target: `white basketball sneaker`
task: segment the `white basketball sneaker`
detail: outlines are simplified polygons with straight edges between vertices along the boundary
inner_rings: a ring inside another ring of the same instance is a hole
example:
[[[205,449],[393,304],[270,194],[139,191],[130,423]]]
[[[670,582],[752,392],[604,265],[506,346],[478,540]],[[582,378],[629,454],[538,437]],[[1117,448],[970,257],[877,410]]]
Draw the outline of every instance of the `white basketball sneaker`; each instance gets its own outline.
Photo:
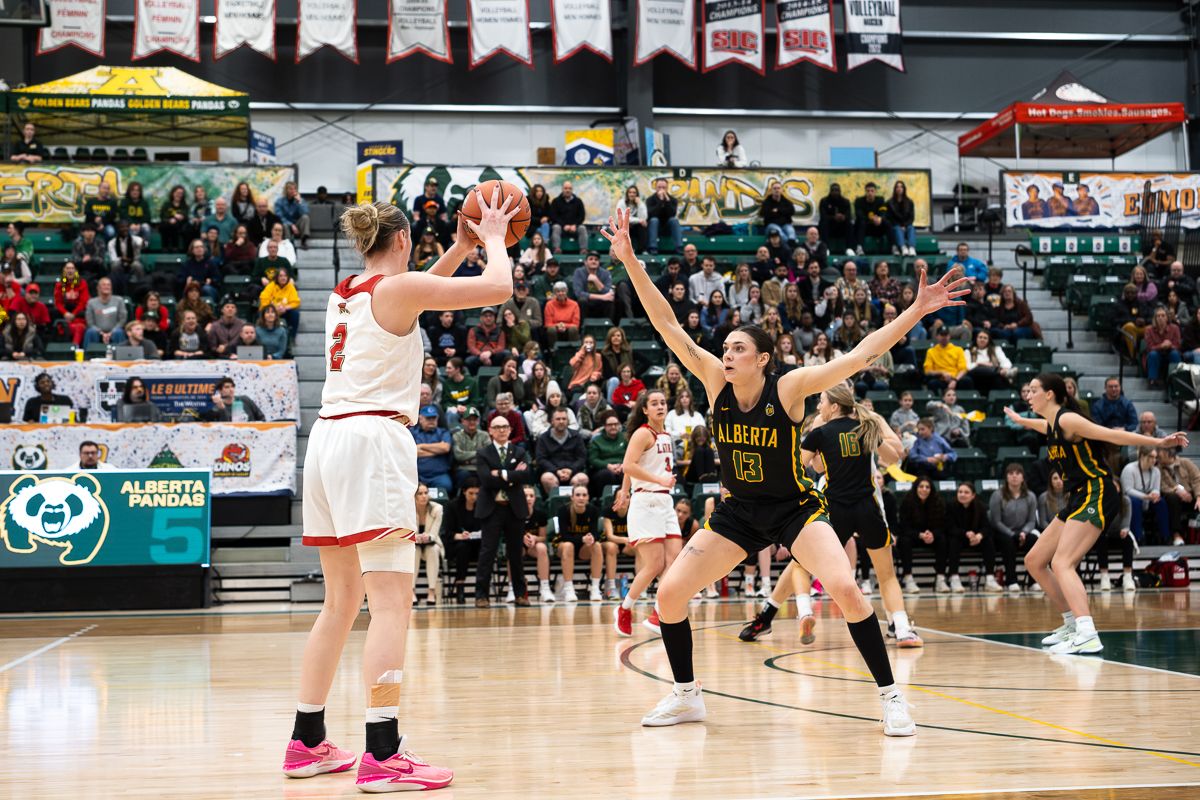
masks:
[[[1050,634],[1042,639],[1042,647],[1051,647],[1071,640],[1074,636],[1076,631],[1074,623],[1069,624],[1065,623]]]
[[[552,604],[556,602],[555,595],[548,585],[543,585],[540,590],[540,601],[547,604]]]
[[[921,590],[919,586],[916,582],[914,576],[909,574],[905,576],[903,587],[903,592],[906,594],[920,594]]]
[[[1108,573],[1101,573],[1099,590],[1102,592],[1111,592],[1112,588],[1112,584],[1110,576]]]
[[[1077,631],[1071,639],[1057,643],[1049,648],[1049,652],[1053,654],[1100,654],[1104,649],[1097,632],[1083,634]]]
[[[882,719],[885,735],[897,737],[911,736],[916,734],[916,726],[909,712],[909,705],[902,693],[898,691],[894,691],[886,696],[882,697],[883,715]]]
[[[647,714],[642,718],[641,725],[649,727],[659,727],[691,722],[701,722],[707,717],[701,689],[698,684],[694,690],[686,692],[674,689]]]

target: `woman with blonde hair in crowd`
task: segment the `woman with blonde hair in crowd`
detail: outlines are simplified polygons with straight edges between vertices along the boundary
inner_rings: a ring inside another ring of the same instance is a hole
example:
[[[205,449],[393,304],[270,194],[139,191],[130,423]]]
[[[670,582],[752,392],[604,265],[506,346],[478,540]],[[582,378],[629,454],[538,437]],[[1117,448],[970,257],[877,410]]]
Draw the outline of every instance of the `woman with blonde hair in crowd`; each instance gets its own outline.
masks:
[[[667,366],[663,374],[656,380],[654,388],[664,392],[668,403],[668,408],[673,407],[681,390],[686,390],[688,385],[678,364],[672,361]]]
[[[781,321],[778,308],[774,306],[768,306],[765,310],[764,317],[761,323],[762,329],[771,337],[773,341],[777,339],[785,333],[785,328]]]
[[[693,429],[704,424],[704,416],[697,411],[694,406],[694,397],[690,389],[685,386],[678,391],[673,408],[667,414],[664,425],[667,432],[671,434],[676,443],[680,445],[685,437],[689,436]],[[678,452],[682,452],[682,447],[677,447]]]
[[[429,488],[421,482],[418,486],[415,497],[418,527],[414,540],[417,551],[416,569],[414,570],[413,579],[415,585],[421,565],[424,564],[427,584],[426,598],[425,602],[426,606],[435,606],[440,596],[440,570],[445,557],[444,544],[441,537],[443,518],[443,510],[440,503],[430,501]]]
[[[631,184],[626,189],[616,206],[618,210],[629,212],[630,228],[630,233],[636,252],[640,253],[645,251],[647,242],[647,222],[648,216],[645,202],[641,199],[638,187]]]
[[[761,288],[756,284],[752,284],[748,290],[746,302],[740,305],[739,309],[743,318],[744,324],[749,324],[762,325],[765,314],[765,308],[762,298]]]
[[[782,375],[798,366],[802,366],[802,357],[796,351],[796,345],[794,337],[790,334],[784,334],[775,341],[775,356],[777,363],[777,372]]]
[[[741,262],[735,268],[733,279],[729,282],[727,291],[730,308],[739,308],[749,302],[750,289],[758,285],[752,278],[749,263]]]
[[[783,299],[779,306],[780,317],[785,330],[790,330],[800,324],[802,314],[804,310],[798,285],[794,283],[789,283],[784,286]]]

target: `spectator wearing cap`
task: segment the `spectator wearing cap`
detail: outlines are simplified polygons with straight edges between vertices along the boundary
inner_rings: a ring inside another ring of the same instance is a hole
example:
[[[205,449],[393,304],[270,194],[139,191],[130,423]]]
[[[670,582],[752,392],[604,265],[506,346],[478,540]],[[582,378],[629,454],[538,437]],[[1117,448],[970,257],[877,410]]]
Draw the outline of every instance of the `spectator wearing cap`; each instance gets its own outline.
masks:
[[[955,255],[948,261],[947,270],[951,269],[957,266],[962,268],[964,276],[973,281],[985,282],[989,280],[989,271],[987,265],[982,261],[971,256],[969,245],[963,241],[957,244]]]
[[[578,341],[581,322],[581,313],[579,304],[568,297],[567,283],[559,280],[554,286],[553,298],[545,304],[544,317],[548,345],[552,347],[559,341]]]
[[[453,490],[451,451],[452,444],[449,432],[438,426],[439,409],[433,405],[425,405],[420,409],[418,423],[410,429],[417,447],[417,461],[418,477],[421,483],[431,487],[437,487],[449,493]]]
[[[1075,216],[1074,208],[1071,200],[1064,195],[1064,185],[1060,182],[1054,182],[1052,185],[1052,194],[1047,203],[1051,217],[1058,217]]]
[[[25,288],[24,293],[16,298],[9,309],[11,314],[21,310],[28,315],[31,322],[42,334],[48,329],[51,320],[48,308],[40,299],[40,285],[31,282]]]
[[[221,306],[220,316],[209,324],[206,329],[210,346],[214,354],[221,358],[229,358],[237,344],[243,328],[247,323],[238,317],[238,311],[236,303],[231,297],[226,297]]]
[[[672,248],[669,252],[675,254],[681,252],[683,246],[681,225],[677,215],[678,201],[668,192],[668,182],[666,178],[659,178],[654,181],[654,190],[645,201],[647,218],[648,252],[655,256],[659,250],[660,237],[664,228],[672,241]]]
[[[425,204],[431,201],[435,203],[437,208],[436,216],[444,220],[446,212],[446,205],[444,199],[439,193],[439,183],[436,177],[429,176],[426,181],[421,195],[415,198],[412,209],[414,219],[421,219],[425,216],[424,208]]]
[[[864,195],[854,201],[855,224],[853,241],[855,254],[863,255],[865,242],[868,237],[890,240],[890,227],[887,220],[888,209],[886,200],[878,194],[878,186],[873,182],[868,182],[864,188]]]
[[[414,238],[418,240],[427,231],[432,232],[434,239],[443,249],[451,245],[451,229],[449,223],[445,220],[438,203],[434,200],[422,198],[424,202],[418,210],[412,227]]]
[[[217,384],[217,391],[212,396],[213,407],[202,416],[205,420],[215,422],[260,422],[265,421],[265,416],[255,402],[249,396],[236,394],[236,386],[233,378],[226,376],[219,380]]]
[[[555,254],[561,253],[561,240],[564,233],[577,239],[580,255],[588,254],[588,230],[585,224],[586,211],[582,200],[574,194],[572,182],[563,182],[560,195],[550,203],[549,214],[551,225],[551,247]]]
[[[448,423],[452,426],[471,408],[480,408],[483,401],[478,388],[478,379],[468,373],[465,368],[464,358],[456,356],[447,361],[445,365],[445,376],[442,380],[442,401]]]
[[[475,407],[465,407],[460,417],[461,427],[452,434],[452,453],[456,470],[455,477],[456,483],[461,486],[465,476],[476,474],[476,456],[480,448],[486,445],[490,440],[487,432],[480,427],[480,413]]]
[[[506,349],[506,341],[504,332],[497,324],[497,310],[493,305],[482,309],[480,315],[480,323],[469,331],[467,341],[468,356],[465,362],[472,373],[477,372],[480,366],[499,366],[499,360]]]
[[[550,258],[545,263],[543,269],[528,280],[531,296],[543,305],[554,297],[554,285],[560,281],[564,281],[559,262],[555,258]]]
[[[308,204],[301,197],[295,182],[290,181],[285,184],[284,194],[275,201],[274,210],[276,215],[284,225],[285,231],[291,239],[300,239],[302,249],[308,249],[308,240],[310,233],[310,218]]]
[[[572,276],[573,294],[580,307],[584,319],[613,319],[615,293],[611,274],[606,270],[600,268],[600,259],[597,253],[589,253],[585,258],[582,269],[576,269]]]
[[[793,219],[795,212],[794,204],[782,193],[783,187],[779,181],[772,181],[767,196],[763,198],[760,208],[760,214],[768,237],[772,231],[778,232],[789,248],[794,248],[797,243]]]
[[[514,294],[501,307],[500,312],[509,309],[513,311],[519,320],[523,319],[529,324],[533,339],[540,339],[543,325],[543,315],[541,306],[536,300],[530,297],[530,286],[525,280],[514,282]]]

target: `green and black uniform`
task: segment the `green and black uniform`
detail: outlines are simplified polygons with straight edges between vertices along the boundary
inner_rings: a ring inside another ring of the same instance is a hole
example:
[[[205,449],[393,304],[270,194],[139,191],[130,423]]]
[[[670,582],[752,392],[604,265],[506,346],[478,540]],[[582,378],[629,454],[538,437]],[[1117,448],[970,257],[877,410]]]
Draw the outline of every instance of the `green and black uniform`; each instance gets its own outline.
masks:
[[[1093,525],[1103,531],[1110,520],[1119,516],[1121,508],[1120,491],[1104,458],[1106,443],[1084,439],[1072,443],[1061,428],[1060,419],[1067,409],[1060,409],[1048,429],[1048,454],[1052,463],[1062,474],[1067,501],[1057,515],[1062,521],[1079,520]]]
[[[793,542],[804,526],[815,521],[829,522],[825,497],[805,474],[799,460],[798,426],[790,419],[778,393],[778,375],[768,375],[759,400],[749,411],[741,411],[731,384],[725,384],[712,409],[713,435],[720,459],[721,483],[731,494],[718,504],[704,526],[741,547],[750,555],[770,545],[780,544],[792,549]]]
[[[599,522],[600,516],[598,510],[590,503],[581,514],[572,515],[572,510],[569,504],[560,509],[557,515],[557,528],[551,543],[556,546],[566,542],[573,543],[577,553],[584,545],[582,541],[585,535],[591,534],[598,543],[604,538]]]
[[[881,549],[891,544],[890,532],[876,497],[872,453],[864,450],[856,432],[860,421],[847,417],[840,417],[809,432],[803,442],[803,450],[818,453],[824,462],[827,479],[825,494],[828,501],[830,522],[843,545],[857,532],[863,545],[869,549]]]

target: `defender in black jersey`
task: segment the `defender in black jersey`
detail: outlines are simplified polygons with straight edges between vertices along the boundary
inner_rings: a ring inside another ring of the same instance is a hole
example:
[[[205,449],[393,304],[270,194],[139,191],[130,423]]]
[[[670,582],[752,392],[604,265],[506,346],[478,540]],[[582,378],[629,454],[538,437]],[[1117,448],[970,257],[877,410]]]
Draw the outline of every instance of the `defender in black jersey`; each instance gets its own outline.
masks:
[[[818,578],[842,611],[852,637],[881,691],[885,735],[908,736],[916,732],[903,695],[895,686],[882,634],[871,604],[861,595],[842,547],[828,522],[825,499],[802,473],[797,461],[798,435],[795,424],[803,417],[805,397],[837,385],[866,368],[904,336],[922,317],[949,305],[963,305],[966,281],[956,268],[930,285],[922,271],[915,302],[891,323],[869,334],[851,352],[820,366],[798,368],[778,377],[772,371],[773,340],[760,327],[744,326],[727,335],[721,359],[701,350],[679,324],[670,307],[635,256],[629,236],[629,213],[620,209],[602,234],[612,243],[611,254],[621,260],[654,327],[684,367],[699,377],[708,395],[724,486],[731,494],[718,505],[702,530],[693,536],[660,582],[657,601],[662,637],[675,680],[675,690],[642,719],[643,726],[660,726],[702,720],[707,714],[693,675],[688,603],[698,590],[725,575],[751,551],[773,543],[786,544],[793,558]]]
[[[1075,569],[1120,508],[1119,489],[1106,462],[1107,444],[1171,448],[1187,446],[1187,434],[1178,433],[1159,439],[1125,431],[1100,427],[1081,413],[1075,401],[1067,396],[1065,382],[1060,376],[1045,373],[1030,381],[1030,406],[1039,418],[1025,419],[1007,407],[1004,412],[1014,423],[1047,436],[1049,458],[1062,474],[1069,501],[1025,556],[1025,566],[1063,617],[1063,624],[1042,641],[1055,654],[1097,654],[1104,651],[1089,609],[1087,592]]]

